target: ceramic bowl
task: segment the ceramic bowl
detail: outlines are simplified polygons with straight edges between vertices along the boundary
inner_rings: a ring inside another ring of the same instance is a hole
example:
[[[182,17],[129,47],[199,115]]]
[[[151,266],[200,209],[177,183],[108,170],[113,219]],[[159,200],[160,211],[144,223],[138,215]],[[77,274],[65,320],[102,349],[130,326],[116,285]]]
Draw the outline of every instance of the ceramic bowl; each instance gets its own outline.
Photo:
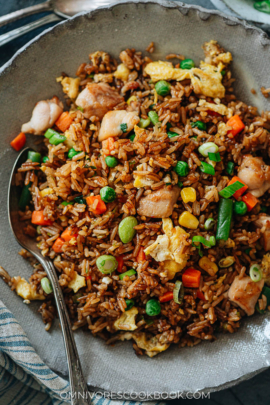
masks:
[[[106,51],[117,57],[120,51],[128,47],[144,51],[152,40],[155,44],[154,59],[163,58],[169,53],[180,53],[195,60],[197,65],[203,57],[202,44],[213,38],[234,55],[233,74],[236,79],[235,90],[239,98],[262,109],[270,109],[270,101],[260,94],[260,86],[269,87],[270,41],[263,32],[236,19],[227,17],[215,11],[208,11],[198,7],[160,1],[127,1],[86,14],[79,15],[48,30],[23,48],[0,70],[0,235],[0,263],[12,275],[30,276],[31,268],[18,253],[20,249],[10,231],[7,216],[7,189],[10,171],[17,154],[8,144],[20,132],[21,124],[27,121],[36,102],[57,95],[62,97],[60,86],[55,79],[63,71],[74,77],[78,64],[88,60],[88,54],[97,50]],[[270,319],[267,315],[247,318],[235,335],[220,335],[214,343],[206,342],[191,349],[174,346],[162,354],[151,359],[146,356],[136,358],[130,342],[117,344],[113,347],[83,331],[76,331],[75,335],[85,374],[90,386],[116,393],[122,392],[146,400],[146,394],[180,392],[221,389],[249,377],[269,365]],[[54,370],[63,375],[68,375],[60,328],[56,320],[50,333],[45,332],[43,324],[37,310],[39,304],[24,305],[19,297],[11,291],[6,284],[1,283],[1,298],[19,321],[42,359]],[[27,145],[31,144],[35,137],[28,136]],[[252,88],[258,92],[255,96],[250,92]]]

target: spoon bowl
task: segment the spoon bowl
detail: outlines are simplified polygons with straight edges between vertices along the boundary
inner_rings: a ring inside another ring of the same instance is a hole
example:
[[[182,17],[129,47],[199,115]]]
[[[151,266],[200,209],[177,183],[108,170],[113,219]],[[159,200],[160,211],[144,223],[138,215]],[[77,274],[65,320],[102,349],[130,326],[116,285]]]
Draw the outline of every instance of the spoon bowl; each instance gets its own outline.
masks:
[[[68,18],[74,15],[83,11],[90,11],[98,7],[103,5],[107,5],[109,1],[107,0],[52,0],[51,5],[52,8],[55,13],[60,16],[64,18]]]

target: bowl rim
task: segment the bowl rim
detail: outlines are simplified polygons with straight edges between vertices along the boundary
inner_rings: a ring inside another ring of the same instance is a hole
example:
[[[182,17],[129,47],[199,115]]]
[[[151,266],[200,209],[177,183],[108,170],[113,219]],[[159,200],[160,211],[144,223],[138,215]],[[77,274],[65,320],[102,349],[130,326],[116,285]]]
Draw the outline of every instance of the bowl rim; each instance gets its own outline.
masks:
[[[188,15],[190,9],[197,12],[200,18],[206,22],[211,16],[218,20],[221,18],[224,23],[232,27],[241,26],[243,30],[251,30],[257,38],[260,38],[260,43],[263,48],[268,47],[270,48],[270,39],[266,33],[261,29],[249,23],[245,20],[240,19],[236,17],[227,15],[219,10],[210,10],[198,5],[189,4],[185,4],[181,2],[162,0],[118,0],[109,5],[99,7],[91,11],[81,12],[70,18],[62,21],[48,28],[28,42],[17,51],[10,60],[5,63],[0,69],[0,78],[3,79],[6,75],[11,74],[16,68],[16,61],[20,59],[23,54],[31,51],[32,46],[45,36],[48,35],[56,35],[67,27],[73,24],[74,21],[85,17],[92,18],[105,11],[127,4],[147,4],[155,6],[159,5],[164,8],[168,8],[178,10],[184,15]],[[259,369],[217,386],[200,389],[197,392],[209,393],[229,388],[251,378],[267,369],[268,368],[264,366]],[[92,388],[98,388],[99,392],[103,391],[103,389],[96,387]],[[187,391],[182,394],[189,392]]]

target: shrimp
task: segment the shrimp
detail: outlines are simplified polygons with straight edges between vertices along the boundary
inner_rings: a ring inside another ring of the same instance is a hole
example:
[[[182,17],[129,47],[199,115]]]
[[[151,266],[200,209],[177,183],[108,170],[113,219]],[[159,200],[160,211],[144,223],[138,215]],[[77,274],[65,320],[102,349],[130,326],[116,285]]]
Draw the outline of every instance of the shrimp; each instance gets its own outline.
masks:
[[[115,137],[120,136],[124,133],[128,133],[133,129],[135,125],[139,123],[140,119],[136,112],[128,112],[125,110],[117,110],[111,111],[106,113],[102,121],[98,139],[100,142],[110,137]]]
[[[247,185],[251,194],[258,198],[262,196],[270,187],[270,166],[266,165],[261,157],[254,157],[250,155],[245,155],[243,158],[242,164],[240,165],[238,173],[238,177]]]
[[[36,105],[32,113],[32,116],[29,122],[22,125],[21,131],[27,133],[31,133],[37,135],[41,135],[49,128],[53,126],[56,121],[63,111],[63,105],[56,96],[51,99],[52,100],[47,100],[39,101]]]

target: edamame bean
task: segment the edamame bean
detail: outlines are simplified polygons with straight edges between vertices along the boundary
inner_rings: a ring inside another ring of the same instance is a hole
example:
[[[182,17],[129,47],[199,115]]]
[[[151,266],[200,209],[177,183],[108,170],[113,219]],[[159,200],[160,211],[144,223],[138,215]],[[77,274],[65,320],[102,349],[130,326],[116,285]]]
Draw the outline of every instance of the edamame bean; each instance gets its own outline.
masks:
[[[132,240],[136,233],[136,231],[134,228],[138,223],[136,218],[132,216],[129,216],[125,218],[120,222],[118,231],[119,235],[120,238],[123,243],[128,243]]]

